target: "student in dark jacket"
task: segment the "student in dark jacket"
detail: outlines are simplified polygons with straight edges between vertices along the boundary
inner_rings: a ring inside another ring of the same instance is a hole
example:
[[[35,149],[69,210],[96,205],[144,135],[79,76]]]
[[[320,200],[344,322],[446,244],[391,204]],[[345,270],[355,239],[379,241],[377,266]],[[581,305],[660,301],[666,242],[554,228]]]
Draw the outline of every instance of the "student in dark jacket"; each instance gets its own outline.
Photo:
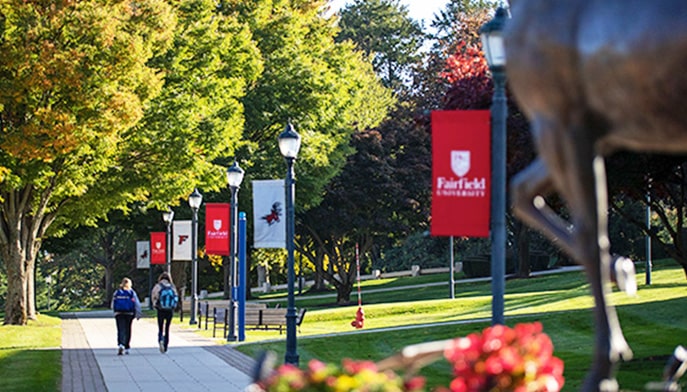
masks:
[[[167,308],[160,303],[161,294],[165,288],[171,288],[171,289],[178,300],[178,293],[170,275],[166,272],[163,272],[158,279],[158,283],[152,288],[151,298],[157,311],[158,333],[158,341],[160,352],[163,353],[167,352],[169,341],[169,334],[171,322],[176,305],[172,308]]]
[[[113,295],[111,307],[114,312],[117,328],[118,355],[129,354],[132,327],[132,323],[134,318],[138,319],[142,316],[141,305],[138,297],[135,291],[132,287],[132,281],[128,278],[123,278],[122,282]]]

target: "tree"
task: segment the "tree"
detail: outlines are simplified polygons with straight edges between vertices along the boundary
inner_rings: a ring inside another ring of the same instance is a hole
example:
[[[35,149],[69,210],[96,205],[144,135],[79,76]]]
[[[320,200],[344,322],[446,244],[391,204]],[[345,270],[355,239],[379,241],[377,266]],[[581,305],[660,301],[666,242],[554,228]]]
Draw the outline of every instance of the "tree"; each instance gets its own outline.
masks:
[[[351,146],[356,152],[350,156],[342,172],[327,185],[322,203],[299,216],[300,226],[298,248],[315,266],[319,276],[323,277],[337,288],[337,303],[344,304],[348,302],[356,274],[354,252],[357,242],[361,255],[370,257],[374,262],[380,259],[381,250],[392,245],[417,230],[426,230],[429,211],[431,167],[428,162],[429,150],[429,135],[424,128],[416,124],[410,112],[404,106],[400,106],[376,129],[356,133],[351,140]],[[330,268],[323,268],[325,260]]]
[[[446,62],[446,67],[441,75],[451,85],[443,99],[444,110],[486,110],[490,108],[493,92],[493,83],[489,75],[488,65],[477,44],[466,41],[460,41],[454,45],[455,51]],[[513,97],[509,95],[508,100],[507,134],[507,174],[509,178],[527,166],[534,158],[535,152],[526,118],[520,111]],[[529,276],[530,268],[530,245],[529,236],[530,232],[521,223],[511,218],[510,224],[517,250],[518,268],[518,276],[523,277]],[[473,28],[477,26],[475,22],[470,24]]]
[[[253,178],[268,178],[284,172],[284,161],[277,149],[277,137],[290,119],[303,139],[297,163],[298,186],[297,205],[298,209],[307,209],[320,203],[323,186],[340,171],[351,151],[348,146],[349,137],[355,130],[376,125],[383,119],[393,101],[390,92],[380,84],[370,65],[351,44],[334,42],[336,30],[331,21],[322,17],[326,1],[251,0],[225,2],[225,12],[239,12],[239,18],[249,25],[264,65],[264,71],[256,82],[248,90],[243,102],[246,112],[246,121],[243,139],[244,145],[238,156],[249,160],[250,171],[246,172]]]
[[[0,4],[0,13],[4,22],[0,31],[0,125],[2,129],[0,163],[5,172],[0,188],[3,217],[0,233],[0,253],[8,272],[8,296],[5,308],[5,324],[25,324],[28,317],[35,317],[33,279],[36,256],[44,237],[64,234],[68,228],[83,224],[93,224],[113,209],[125,209],[133,201],[146,200],[153,205],[165,204],[188,192],[199,182],[216,189],[223,183],[219,169],[210,162],[216,151],[225,152],[231,143],[224,138],[240,124],[240,103],[237,98],[255,73],[251,52],[250,37],[235,20],[214,17],[214,2],[192,0],[175,3],[176,8],[161,0],[140,2],[116,1],[105,4],[95,1],[63,2],[45,5],[41,2],[11,0]],[[221,59],[236,54],[228,62]]]
[[[685,206],[687,191],[687,166],[684,156],[675,156],[619,152],[607,159],[609,191],[611,197],[610,208],[615,213],[650,237],[653,243],[658,245],[683,268],[687,277],[687,238],[685,238]],[[651,227],[647,227],[645,220],[633,214],[631,209],[626,208],[627,200],[646,206],[650,206],[653,215]]]
[[[426,36],[421,25],[410,17],[406,6],[400,4],[400,0],[356,0],[340,10],[340,19],[339,24],[341,31],[337,37],[339,41],[349,40],[355,43],[365,54],[371,58],[375,70],[381,77],[385,85],[397,92],[401,91],[414,66],[421,60],[420,50],[425,40]]]
[[[473,47],[479,45],[479,28],[489,20],[489,11],[491,6],[482,0],[449,0],[443,9],[435,15],[430,25],[434,31],[429,36],[432,43],[429,51],[425,56],[422,66],[417,68],[413,74],[413,86],[412,90],[413,100],[417,102],[419,107],[428,110],[434,110],[443,107],[443,98],[451,84],[442,75],[447,69],[447,58],[459,52],[459,47],[468,45]]]
[[[256,82],[249,86],[246,96],[242,101],[245,108],[245,124],[241,146],[235,153],[247,173],[240,193],[249,195],[252,190],[251,179],[283,177],[285,170],[284,160],[278,150],[277,137],[290,120],[303,139],[300,153],[296,162],[297,188],[295,206],[299,213],[317,206],[322,200],[324,187],[340,172],[352,150],[349,145],[350,136],[357,130],[376,126],[382,121],[394,100],[390,91],[381,84],[371,65],[350,42],[337,42],[333,39],[338,31],[333,20],[323,16],[327,1],[246,0],[222,1],[221,9],[224,14],[233,15],[248,25],[264,68]],[[251,215],[252,207],[249,197],[239,197],[240,208]],[[254,260],[253,265],[267,261],[259,258],[265,253],[252,253],[249,257]],[[252,235],[250,220],[248,234]]]

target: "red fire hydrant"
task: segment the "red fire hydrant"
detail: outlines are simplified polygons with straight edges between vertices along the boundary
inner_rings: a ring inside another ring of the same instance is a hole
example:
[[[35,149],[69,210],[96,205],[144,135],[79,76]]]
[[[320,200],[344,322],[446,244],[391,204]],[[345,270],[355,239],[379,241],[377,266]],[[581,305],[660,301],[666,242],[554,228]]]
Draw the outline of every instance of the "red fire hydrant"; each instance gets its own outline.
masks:
[[[356,318],[351,323],[351,325],[357,329],[359,329],[363,328],[364,321],[365,317],[364,316],[364,312],[362,306],[359,306],[359,307],[356,313]]]

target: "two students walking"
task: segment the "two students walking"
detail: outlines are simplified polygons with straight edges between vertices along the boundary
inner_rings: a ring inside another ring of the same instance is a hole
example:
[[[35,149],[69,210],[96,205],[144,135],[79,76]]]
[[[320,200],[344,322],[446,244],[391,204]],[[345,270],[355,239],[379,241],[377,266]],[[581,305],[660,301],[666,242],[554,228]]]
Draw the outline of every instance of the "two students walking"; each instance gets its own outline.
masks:
[[[114,311],[117,328],[118,355],[129,354],[133,319],[142,317],[141,304],[129,278],[124,278],[113,296],[111,307]],[[178,294],[171,277],[166,271],[159,276],[157,284],[153,287],[151,298],[157,310],[158,334],[158,344],[161,353],[165,353],[168,347],[170,326],[174,311],[178,303]]]

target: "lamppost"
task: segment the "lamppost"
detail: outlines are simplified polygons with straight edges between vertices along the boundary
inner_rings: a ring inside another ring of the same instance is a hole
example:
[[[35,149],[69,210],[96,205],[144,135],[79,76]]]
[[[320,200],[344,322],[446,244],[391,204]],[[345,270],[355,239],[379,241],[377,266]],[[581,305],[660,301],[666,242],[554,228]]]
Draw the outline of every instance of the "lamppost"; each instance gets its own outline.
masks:
[[[167,244],[166,245],[166,272],[171,275],[171,253],[172,239],[171,226],[174,217],[174,213],[172,209],[168,206],[168,211],[162,212],[162,218],[166,225]]]
[[[285,363],[292,364],[298,366],[299,358],[297,351],[296,332],[296,320],[297,316],[295,307],[294,286],[295,279],[294,248],[295,217],[294,208],[295,184],[293,165],[299,151],[301,142],[300,136],[296,133],[292,124],[288,123],[284,130],[278,137],[279,148],[287,163],[287,169],[285,187],[286,195],[286,235],[287,259],[288,281],[288,295],[286,319],[286,344]]]
[[[202,196],[196,188],[189,197],[188,201],[189,205],[193,211],[192,222],[192,269],[192,286],[190,324],[192,325],[197,324],[196,316],[197,314],[198,292],[198,272],[197,249],[197,214],[202,202]]]
[[[238,280],[238,266],[237,259],[238,243],[237,239],[238,231],[238,201],[237,197],[239,188],[242,182],[244,175],[244,170],[240,168],[236,160],[233,165],[227,169],[227,179],[231,192],[231,212],[230,235],[230,270],[231,278],[230,315],[229,319],[230,323],[227,340],[232,342],[237,340],[236,329],[237,314]]]
[[[500,6],[496,11],[494,18],[481,27],[480,34],[482,45],[494,82],[494,94],[491,108],[492,126],[492,151],[491,232],[492,245],[491,250],[492,302],[492,324],[504,324],[505,263],[506,259],[506,125],[507,111],[505,89],[506,76],[505,71],[506,58],[502,32],[508,16],[508,11]]]

